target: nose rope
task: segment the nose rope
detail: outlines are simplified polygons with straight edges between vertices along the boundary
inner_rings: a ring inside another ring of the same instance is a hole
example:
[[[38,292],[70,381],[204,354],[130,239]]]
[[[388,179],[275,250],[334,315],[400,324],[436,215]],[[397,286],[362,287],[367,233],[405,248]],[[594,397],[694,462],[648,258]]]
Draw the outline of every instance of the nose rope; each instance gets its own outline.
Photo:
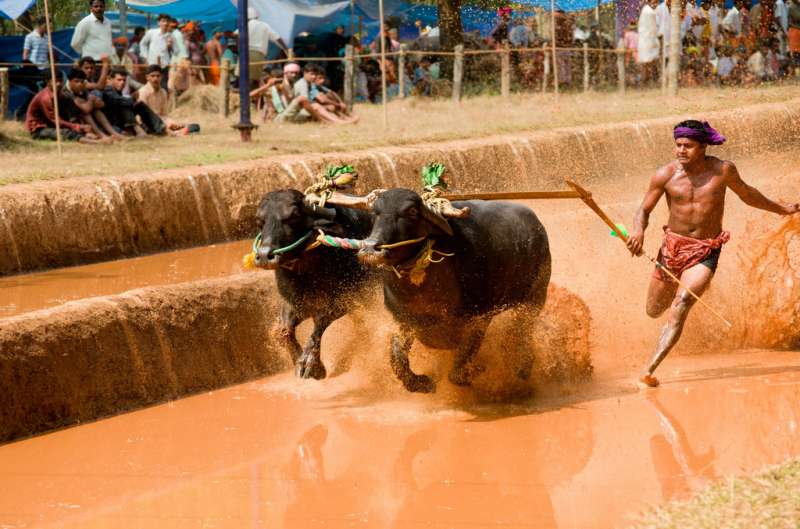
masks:
[[[335,237],[325,234],[322,230],[318,230],[319,234],[315,240],[320,244],[331,247],[356,251],[367,247],[366,240]],[[412,239],[391,243],[382,244],[375,247],[378,249],[392,249],[404,246],[416,244],[425,240],[427,237],[419,237],[421,238]]]

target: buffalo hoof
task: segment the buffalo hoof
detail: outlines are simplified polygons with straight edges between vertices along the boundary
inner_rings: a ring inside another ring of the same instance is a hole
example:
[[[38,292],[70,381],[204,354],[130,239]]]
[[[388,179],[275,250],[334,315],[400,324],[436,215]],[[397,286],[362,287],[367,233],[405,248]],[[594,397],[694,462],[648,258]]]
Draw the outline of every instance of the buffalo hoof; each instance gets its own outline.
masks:
[[[301,356],[296,365],[296,376],[300,378],[307,379],[312,378],[318,380],[326,378],[326,370],[320,358],[312,355],[305,354]]]
[[[430,393],[435,392],[436,386],[432,379],[425,375],[417,375],[413,374],[402,380],[404,386],[409,392]]]
[[[459,386],[470,386],[474,378],[485,370],[484,366],[469,365],[459,369],[455,369],[450,372],[448,378],[452,384]]]

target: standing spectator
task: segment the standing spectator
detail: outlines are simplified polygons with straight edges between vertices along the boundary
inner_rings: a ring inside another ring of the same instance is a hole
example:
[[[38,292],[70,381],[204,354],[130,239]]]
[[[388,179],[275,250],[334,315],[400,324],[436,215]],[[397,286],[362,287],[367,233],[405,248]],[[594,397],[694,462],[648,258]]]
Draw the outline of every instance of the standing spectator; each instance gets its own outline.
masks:
[[[659,46],[656,9],[657,5],[657,0],[649,0],[642,8],[638,23],[637,61],[641,68],[641,80],[644,85],[657,79],[658,70]]]
[[[141,41],[144,36],[145,32],[145,28],[141,26],[137,26],[134,30],[134,32],[128,52],[135,57],[137,63],[140,63],[142,59],[142,55],[140,45]]]
[[[625,65],[631,67],[631,70],[635,69],[635,65],[638,61],[638,40],[639,38],[636,23],[632,21],[629,25],[623,32],[623,38],[622,38],[625,51]]]
[[[671,31],[670,0],[666,0],[659,4],[656,9],[657,25],[657,34],[661,41],[661,45],[664,55],[668,60],[669,54],[670,35]]]
[[[212,31],[212,37],[205,45],[206,54],[210,67],[208,71],[208,81],[215,86],[219,84],[220,74],[220,67],[223,51],[221,42],[222,34],[223,36],[221,28],[217,28]]]
[[[105,0],[89,0],[91,13],[80,21],[75,28],[71,43],[71,47],[76,51],[80,57],[91,57],[98,61],[104,56],[111,56],[113,51],[112,44],[112,29],[111,22],[104,17],[105,5]]]
[[[529,47],[531,39],[531,32],[526,19],[516,18],[513,26],[509,33],[509,40],[512,46],[516,48],[525,48]]]
[[[495,46],[500,46],[509,39],[510,24],[512,13],[511,7],[502,7],[497,10],[498,21],[491,31],[490,36]]]
[[[170,17],[169,23],[169,27],[174,43],[174,51],[172,59],[173,64],[180,62],[181,60],[189,57],[185,39],[182,32],[179,28],[177,19]]]
[[[788,46],[790,57],[791,68],[794,68],[794,76],[800,76],[800,0],[792,0],[788,10]]]
[[[35,28],[25,37],[22,57],[23,61],[29,61],[36,65],[41,71],[48,67],[49,63],[48,46],[46,33],[47,29],[46,19],[41,17],[36,20]]]
[[[739,8],[742,5],[740,0],[736,0],[733,7],[727,12],[722,22],[722,27],[729,32],[736,36],[740,35],[742,31],[742,23]]]
[[[330,57],[339,57],[348,42],[349,38],[345,34],[345,28],[341,25],[337,25],[334,32],[329,32],[322,36],[320,47],[323,56]],[[330,61],[325,64],[326,73],[330,83],[330,88],[337,92],[343,88],[344,75],[343,63],[336,61]]]
[[[253,8],[248,8],[249,58],[250,63],[249,70],[249,76],[251,84],[255,83],[257,84],[263,65],[258,63],[263,63],[268,56],[270,40],[274,42],[283,50],[286,51],[287,47],[279,34],[272,29],[268,24],[258,19],[259,13]]]
[[[562,9],[557,9],[555,13],[555,39],[557,48],[569,48],[573,46],[574,22],[571,16],[567,15]],[[572,81],[572,53],[568,50],[558,50],[556,55],[557,59],[559,84],[571,85]]]
[[[140,50],[145,63],[149,65],[156,64],[167,68],[171,63],[176,50],[177,49],[171,32],[169,28],[170,24],[170,16],[165,14],[158,14],[158,28],[151,29],[146,32],[140,43]]]
[[[45,75],[45,87],[34,97],[29,106],[26,115],[25,126],[33,139],[38,140],[56,140],[58,136],[56,130],[55,106],[51,70],[46,70]],[[77,141],[83,143],[98,143],[97,139],[87,138],[86,134],[92,131],[89,125],[74,123],[68,121],[59,116],[60,135],[62,140],[71,141]],[[59,104],[63,99],[65,108],[69,103],[62,95],[63,83],[60,74],[56,79],[56,92],[59,98]]]

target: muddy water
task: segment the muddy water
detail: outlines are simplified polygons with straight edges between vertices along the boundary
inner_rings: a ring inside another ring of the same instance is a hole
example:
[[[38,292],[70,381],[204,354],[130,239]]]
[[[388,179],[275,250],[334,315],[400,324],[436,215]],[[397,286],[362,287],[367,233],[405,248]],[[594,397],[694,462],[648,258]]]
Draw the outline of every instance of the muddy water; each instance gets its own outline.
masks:
[[[528,405],[474,405],[463,393],[411,396],[390,384],[377,384],[357,370],[322,383],[297,381],[287,375],[238,386],[0,447],[0,527],[9,528],[157,528],[398,527],[512,527],[598,529],[626,526],[634,514],[646,506],[681,497],[727,474],[747,472],[800,453],[800,371],[792,353],[752,353],[675,362],[680,375],[657,390],[634,392],[612,380],[597,382],[569,401],[543,397]]]
[[[44,272],[0,278],[0,318],[59,305],[73,300],[120,293],[132,289],[214,277],[240,272],[241,257],[250,245],[248,241],[236,242],[89,265],[58,269]]]

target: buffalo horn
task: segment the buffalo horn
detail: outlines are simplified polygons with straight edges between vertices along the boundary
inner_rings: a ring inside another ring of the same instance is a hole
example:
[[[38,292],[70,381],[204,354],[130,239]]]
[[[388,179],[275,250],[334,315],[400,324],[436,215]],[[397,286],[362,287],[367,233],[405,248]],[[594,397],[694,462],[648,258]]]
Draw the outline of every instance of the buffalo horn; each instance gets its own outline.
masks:
[[[423,205],[421,209],[421,216],[427,221],[436,227],[440,230],[448,235],[452,236],[453,232],[451,227],[446,219],[438,215],[427,206]]]
[[[329,220],[334,220],[336,216],[336,210],[332,208],[318,206],[316,205],[309,205],[308,203],[304,203],[303,209],[306,214],[314,217],[323,218]]]

